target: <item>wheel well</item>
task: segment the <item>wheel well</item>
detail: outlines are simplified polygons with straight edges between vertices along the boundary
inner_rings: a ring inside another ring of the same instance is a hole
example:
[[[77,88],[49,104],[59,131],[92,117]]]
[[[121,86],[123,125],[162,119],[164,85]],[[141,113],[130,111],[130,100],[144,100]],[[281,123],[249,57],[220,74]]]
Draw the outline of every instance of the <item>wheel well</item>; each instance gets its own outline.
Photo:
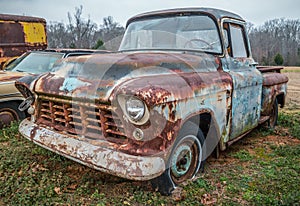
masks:
[[[285,95],[282,93],[276,96],[276,98],[279,105],[280,103],[280,108],[283,108],[285,104]]]
[[[14,103],[20,104],[22,101],[23,100],[11,100],[7,101],[4,101],[0,102],[0,104],[7,103],[9,104]]]
[[[209,113],[205,113],[191,117],[188,121],[190,121],[197,125],[199,125],[199,127],[204,135],[205,139],[206,138],[210,128],[211,122],[211,114]]]
[[[214,154],[214,157],[218,158],[219,154],[219,147],[220,139],[221,137],[217,128],[216,122],[211,113],[203,113],[192,117],[187,121],[190,121],[198,125],[202,132],[204,136],[205,140],[204,146],[205,150],[204,159],[208,158],[211,154]]]
[[[8,105],[6,104],[11,104],[16,106],[17,108],[22,102],[22,100],[12,100],[8,101],[0,102],[0,107],[1,105],[1,104]],[[30,116],[27,111],[21,112],[20,110],[20,112],[25,114],[26,117],[29,117]]]

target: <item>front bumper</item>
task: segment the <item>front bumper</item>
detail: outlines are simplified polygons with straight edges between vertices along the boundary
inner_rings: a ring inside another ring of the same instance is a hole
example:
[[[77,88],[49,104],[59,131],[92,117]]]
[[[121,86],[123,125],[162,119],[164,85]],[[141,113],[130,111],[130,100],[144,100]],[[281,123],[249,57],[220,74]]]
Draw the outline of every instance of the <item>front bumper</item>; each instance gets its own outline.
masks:
[[[137,180],[147,180],[155,178],[164,172],[165,168],[165,162],[161,157],[149,156],[146,157],[130,155],[111,149],[102,145],[109,145],[109,143],[105,141],[100,142],[96,145],[89,143],[85,141],[69,137],[68,135],[59,133],[43,127],[41,127],[25,118],[21,123],[19,127],[19,131],[24,137],[45,148],[68,158],[85,165],[100,171],[128,179]]]

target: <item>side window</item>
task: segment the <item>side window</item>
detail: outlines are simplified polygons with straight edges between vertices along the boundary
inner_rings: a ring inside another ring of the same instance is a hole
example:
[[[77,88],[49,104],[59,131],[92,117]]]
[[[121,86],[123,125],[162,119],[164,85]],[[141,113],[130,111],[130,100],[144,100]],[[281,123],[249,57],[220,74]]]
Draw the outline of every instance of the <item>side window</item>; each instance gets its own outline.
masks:
[[[229,25],[228,23],[224,23],[223,27],[224,37],[224,41],[225,47],[229,55],[232,56],[231,52],[231,48],[230,43],[231,45],[229,35]]]
[[[248,57],[248,54],[246,46],[247,45],[244,36],[243,27],[234,24],[230,24],[230,33],[232,56],[235,57]]]

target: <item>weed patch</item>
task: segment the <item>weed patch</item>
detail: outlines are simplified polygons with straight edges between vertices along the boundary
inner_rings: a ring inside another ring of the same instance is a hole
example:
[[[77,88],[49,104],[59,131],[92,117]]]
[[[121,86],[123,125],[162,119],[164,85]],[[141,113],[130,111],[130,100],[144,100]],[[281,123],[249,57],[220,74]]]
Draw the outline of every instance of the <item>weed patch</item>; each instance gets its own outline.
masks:
[[[253,159],[253,157],[248,151],[244,150],[241,150],[237,152],[233,154],[232,153],[232,157],[239,159],[241,161],[246,162],[244,161],[248,161],[252,159]]]
[[[280,113],[278,119],[278,123],[280,126],[288,128],[288,130],[291,136],[295,137],[299,139],[300,139],[300,112],[296,113],[291,113],[293,114],[284,113]]]

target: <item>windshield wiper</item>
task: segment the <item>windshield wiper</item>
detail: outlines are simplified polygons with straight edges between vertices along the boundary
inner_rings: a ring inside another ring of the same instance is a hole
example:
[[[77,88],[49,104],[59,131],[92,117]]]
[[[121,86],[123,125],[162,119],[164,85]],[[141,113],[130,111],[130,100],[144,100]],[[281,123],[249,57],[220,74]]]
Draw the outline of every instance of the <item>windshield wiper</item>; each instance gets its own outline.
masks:
[[[17,69],[16,71],[19,72],[24,72],[26,71],[20,70]]]

